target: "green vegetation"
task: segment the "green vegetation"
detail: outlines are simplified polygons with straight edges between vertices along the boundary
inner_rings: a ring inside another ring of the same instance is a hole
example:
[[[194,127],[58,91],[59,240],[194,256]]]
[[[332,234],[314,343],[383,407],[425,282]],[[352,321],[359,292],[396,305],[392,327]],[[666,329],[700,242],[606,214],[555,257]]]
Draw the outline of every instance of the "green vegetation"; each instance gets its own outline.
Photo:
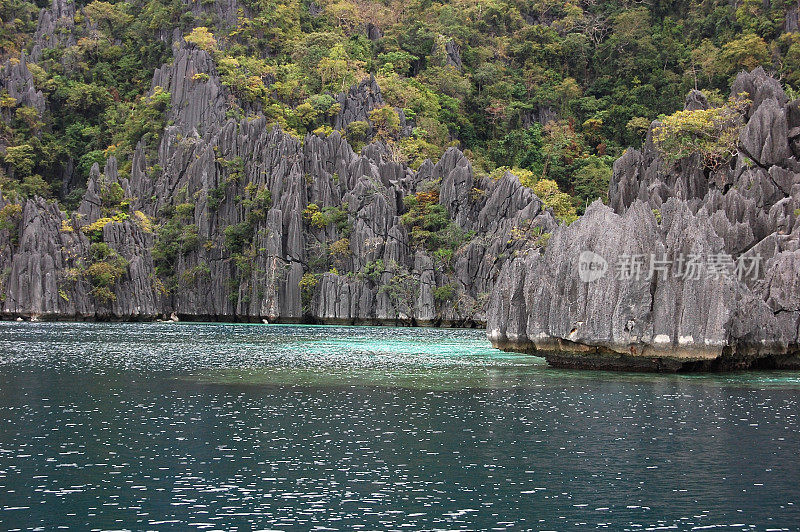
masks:
[[[113,223],[118,223],[128,218],[127,213],[118,213],[110,217],[103,217],[90,224],[86,225],[81,228],[82,232],[87,235],[92,242],[98,243],[103,241],[103,231],[106,225]]]
[[[329,252],[334,262],[335,267],[345,268],[348,262],[348,260],[352,255],[352,251],[350,247],[350,240],[347,238],[342,238],[332,243],[329,247]]]
[[[227,226],[224,230],[225,240],[225,247],[233,254],[241,253],[245,246],[249,244],[253,237],[253,225],[246,221],[240,223]]]
[[[556,182],[548,179],[542,179],[533,184],[533,191],[542,201],[546,207],[553,209],[553,213],[559,221],[569,224],[577,219],[576,209],[569,195],[560,191]]]
[[[93,296],[102,302],[107,303],[112,302],[116,300],[116,296],[113,291],[114,286],[121,277],[126,273],[128,262],[116,251],[111,248],[106,244],[101,242],[96,242],[91,245],[90,252],[90,263],[86,271],[86,275],[91,283]]]
[[[391,275],[388,283],[382,284],[379,289],[379,294],[385,294],[396,311],[401,314],[408,311],[419,294],[419,277],[414,275],[406,268],[391,260],[386,269]]]
[[[311,203],[306,208],[303,213],[304,219],[313,227],[321,229],[331,225],[335,226],[339,233],[345,238],[349,236],[352,230],[351,224],[346,206],[338,207],[327,207],[320,209],[317,204]]]
[[[744,123],[744,115],[751,102],[742,96],[734,96],[722,105],[705,109],[679,111],[671,115],[662,117],[659,124],[654,129],[653,139],[661,152],[667,159],[676,160],[697,153],[706,167],[712,170],[716,169],[727,163],[736,155],[739,136]]]
[[[445,207],[439,203],[439,190],[434,188],[426,191],[422,191],[404,198],[404,204],[406,211],[401,217],[402,222],[408,229],[412,245],[420,247],[436,253],[452,256],[452,252],[466,240],[468,236],[451,220]]]
[[[102,174],[97,182],[102,216],[94,222],[81,227],[81,231],[88,236],[92,242],[98,243],[103,241],[103,231],[106,225],[113,223],[120,223],[129,218],[130,199],[125,197],[124,191],[121,185],[116,182],[109,182]],[[142,224],[143,212],[135,216],[137,223]],[[64,225],[61,230],[65,230]]]
[[[0,231],[6,230],[9,231],[11,243],[17,244],[18,239],[18,232],[22,214],[22,205],[15,203],[10,203],[0,208]]]
[[[301,292],[301,295],[303,310],[306,313],[310,312],[310,306],[319,282],[319,276],[311,273],[305,273],[302,277],[298,284]]]
[[[179,258],[201,245],[201,239],[198,234],[197,227],[193,222],[192,214],[194,209],[194,204],[184,203],[173,207],[169,206],[161,213],[166,220],[155,231],[156,238],[152,252],[156,273],[162,280],[164,290],[168,292],[175,288],[177,282],[176,273],[176,268]]]
[[[652,212],[657,223],[661,224],[663,217],[661,212],[660,209],[652,209]]]
[[[124,177],[129,170],[132,150],[140,140],[153,149],[165,124],[164,112],[169,104],[169,95],[158,88],[149,95],[153,70],[168,60],[170,51],[160,39],[155,38],[155,32],[181,26],[181,4],[170,0],[138,0],[129,2],[78,2],[79,9],[74,18],[74,28],[61,27],[55,41],[67,43],[66,34],[72,33],[71,45],[44,49],[38,63],[27,62],[37,90],[42,91],[49,104],[45,114],[20,104],[6,94],[0,94],[0,111],[3,117],[0,136],[8,148],[2,158],[4,169],[11,180],[0,184],[4,192],[13,190],[25,196],[42,195],[46,197],[60,190],[60,172],[74,164],[78,183],[84,182],[93,163],[102,163],[109,154],[118,156],[120,173]],[[0,61],[18,61],[21,52],[30,50],[39,10],[50,3],[19,0],[0,2]]]
[[[736,72],[762,65],[780,75],[790,93],[800,91],[800,33],[783,32],[787,10],[797,4],[788,1],[720,0],[649,2],[518,0],[377,1],[319,0],[313,3],[299,0],[244,0],[239,11],[225,18],[207,1],[188,5],[176,0],[81,1],[73,21],[61,21],[52,48],[45,48],[36,63],[27,61],[35,86],[49,102],[43,113],[0,91],[0,191],[9,197],[54,196],[67,209],[75,209],[92,165],[114,155],[118,159],[120,177],[128,177],[134,150],[140,144],[150,160],[156,151],[172,98],[163,87],[150,87],[154,69],[169,61],[171,52],[159,35],[177,28],[191,45],[210,54],[222,82],[232,93],[229,116],[240,117],[261,113],[292,135],[328,135],[340,107],[333,96],[372,74],[380,84],[385,104],[371,111],[368,121],[350,122],[343,134],[357,151],[373,138],[386,142],[395,159],[416,168],[427,158],[437,158],[450,146],[458,146],[469,156],[477,172],[493,175],[510,168],[526,186],[539,187],[546,204],[568,222],[590,202],[605,196],[612,162],[627,146],[640,144],[652,120],[661,118],[655,138],[660,149],[672,160],[697,152],[712,171],[731,157],[745,100],[720,101]],[[30,53],[39,10],[47,1],[6,0],[0,3],[0,62],[20,62],[22,52]],[[417,244],[430,250],[451,249],[458,240],[436,205],[412,197],[403,218]],[[248,218],[225,233],[230,248],[241,251],[271,204],[268,189],[249,190],[243,199]],[[208,206],[218,210],[231,182],[239,181],[246,171],[241,157],[216,158],[227,178],[209,192]],[[306,221],[315,228],[335,226],[343,239],[349,235],[349,214],[338,206],[307,213]],[[702,89],[718,104],[710,110],[677,112],[689,88]],[[107,218],[126,211],[118,190],[109,190]],[[400,136],[400,108],[413,125],[411,136]],[[71,167],[77,175],[70,190],[62,187],[62,174]],[[371,41],[363,30],[369,24],[380,29],[381,37]],[[208,83],[209,73],[193,73],[191,83]],[[183,228],[170,226],[170,232],[183,234]]]
[[[377,260],[368,262],[359,273],[359,278],[370,280],[374,285],[378,285],[380,283],[381,277],[385,269],[383,259],[379,259]]]
[[[454,300],[457,293],[457,286],[453,284],[446,284],[441,286],[434,288],[433,293],[434,300],[439,303],[445,303],[450,302]]]

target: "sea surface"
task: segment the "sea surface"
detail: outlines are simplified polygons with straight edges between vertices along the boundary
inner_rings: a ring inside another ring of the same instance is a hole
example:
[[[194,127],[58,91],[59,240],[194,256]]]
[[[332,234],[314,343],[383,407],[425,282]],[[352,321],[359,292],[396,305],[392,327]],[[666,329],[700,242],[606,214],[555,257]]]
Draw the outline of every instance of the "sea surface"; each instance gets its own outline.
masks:
[[[652,375],[552,370],[539,358],[492,350],[483,331],[404,328],[164,323],[127,324],[0,323],[0,530],[108,529],[253,530],[583,529],[640,530],[798,530],[800,519],[800,373],[772,372],[702,375]]]

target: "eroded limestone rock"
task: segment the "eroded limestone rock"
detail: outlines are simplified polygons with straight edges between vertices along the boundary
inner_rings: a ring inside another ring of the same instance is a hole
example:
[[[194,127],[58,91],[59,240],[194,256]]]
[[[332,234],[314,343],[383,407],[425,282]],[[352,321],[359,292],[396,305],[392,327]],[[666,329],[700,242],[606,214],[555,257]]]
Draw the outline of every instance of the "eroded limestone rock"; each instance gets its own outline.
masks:
[[[581,219],[570,226],[556,229],[543,255],[535,252],[505,263],[488,310],[488,336],[500,348],[543,355],[553,366],[666,371],[758,367],[800,367],[800,264],[797,257],[800,192],[798,166],[790,147],[800,115],[777,82],[760,69],[738,75],[731,92],[745,95],[753,102],[739,140],[739,154],[731,166],[709,173],[695,156],[670,164],[661,158],[650,135],[641,150],[628,150],[615,164],[609,193],[610,207],[595,202]],[[701,274],[697,278],[646,271],[637,278],[623,278],[613,269],[633,256],[645,257],[645,266],[662,259],[674,268],[689,257],[726,257],[741,264],[759,263],[760,275],[742,277]],[[589,282],[579,271],[582,253],[590,253],[610,266],[606,274]],[[692,92],[687,99],[686,109],[700,109],[708,105],[701,96]]]

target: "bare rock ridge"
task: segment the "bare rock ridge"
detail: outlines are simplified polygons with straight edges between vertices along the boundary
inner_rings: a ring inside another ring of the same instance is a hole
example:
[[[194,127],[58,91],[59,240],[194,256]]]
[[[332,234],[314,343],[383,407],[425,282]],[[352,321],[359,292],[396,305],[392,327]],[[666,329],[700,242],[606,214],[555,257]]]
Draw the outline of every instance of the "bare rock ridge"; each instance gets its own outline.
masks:
[[[710,171],[697,155],[670,162],[656,148],[652,130],[641,150],[629,150],[615,163],[607,206],[596,201],[576,223],[559,227],[551,211],[510,172],[497,179],[476,176],[464,153],[452,147],[437,161],[426,161],[416,170],[398,162],[388,146],[375,140],[371,112],[385,104],[378,83],[370,78],[331,98],[339,110],[328,118],[334,131],[297,138],[271,124],[257,106],[240,107],[220,78],[211,56],[174,34],[163,39],[172,43],[173,59],[154,72],[151,93],[171,96],[158,145],[138,144],[130,161],[109,160],[92,168],[80,206],[69,214],[41,198],[0,198],[0,318],[148,320],[172,316],[200,320],[415,324],[486,327],[496,347],[542,355],[554,366],[667,371],[800,366],[800,101],[790,101],[777,81],[760,69],[738,75],[731,93],[745,94],[751,103],[743,120],[736,155],[730,164]],[[75,7],[66,0],[57,0],[41,11],[31,54],[0,66],[0,88],[41,115],[49,110],[29,68],[45,50],[73,38]],[[685,275],[693,258],[727,257],[733,264],[759,265],[755,276]],[[240,7],[236,1],[202,5],[227,21]],[[365,130],[367,144],[356,153],[346,139],[348,129]],[[686,110],[705,109],[710,103],[695,90],[687,97]],[[448,63],[458,68],[459,50],[443,40]],[[642,257],[644,272],[626,271],[625,258]],[[399,112],[399,135],[410,135],[414,125]],[[663,271],[651,258],[684,270]],[[529,118],[546,122],[547,111]],[[70,184],[72,171],[64,170],[64,183]]]
[[[35,89],[34,84],[33,75],[27,67],[28,58],[23,53],[20,59],[8,59],[0,71],[0,89],[8,94],[8,97],[12,98],[20,104],[34,108],[40,115],[45,112],[46,102],[42,92]],[[4,120],[10,117],[4,116]]]
[[[745,93],[752,104],[740,136],[738,154],[730,166],[714,172],[706,171],[695,157],[672,164],[661,157],[650,136],[641,151],[629,149],[615,164],[609,195],[610,206],[595,202],[579,221],[555,230],[543,254],[535,251],[505,262],[488,310],[488,336],[496,347],[544,356],[551,365],[562,367],[664,371],[766,367],[800,367],[800,149],[800,101],[789,102],[779,83],[759,69],[739,75],[731,90],[735,94]],[[685,275],[690,257],[723,259],[748,268],[758,264],[759,273],[740,276],[724,269]],[[694,92],[687,98],[687,109],[700,109],[708,104]],[[631,275],[631,257],[644,258],[642,275]],[[658,270],[648,272],[656,258]],[[588,269],[593,261],[596,275]]]
[[[0,299],[3,318],[34,317],[45,319],[151,319],[176,315],[181,319],[248,321],[319,321],[333,323],[391,323],[475,326],[484,324],[486,303],[504,261],[530,244],[527,235],[551,233],[557,225],[550,210],[510,172],[498,179],[476,177],[468,160],[458,149],[449,149],[438,162],[427,161],[416,171],[395,161],[385,145],[372,142],[356,154],[338,129],[329,135],[309,135],[302,139],[290,136],[258,114],[238,121],[226,117],[230,98],[208,53],[182,43],[174,45],[174,60],[155,72],[152,86],[172,95],[165,128],[158,147],[137,146],[128,177],[122,178],[115,158],[92,168],[81,205],[69,216],[41,198],[26,200],[14,226],[0,230]],[[379,87],[371,78],[338,97],[341,108],[335,124],[341,129],[354,120],[369,121],[369,111],[383,103]],[[403,199],[417,199],[433,212],[442,212],[433,227],[417,226],[400,217],[409,210]],[[14,69],[15,76],[27,79],[25,73]],[[0,209],[11,203],[0,197]]]

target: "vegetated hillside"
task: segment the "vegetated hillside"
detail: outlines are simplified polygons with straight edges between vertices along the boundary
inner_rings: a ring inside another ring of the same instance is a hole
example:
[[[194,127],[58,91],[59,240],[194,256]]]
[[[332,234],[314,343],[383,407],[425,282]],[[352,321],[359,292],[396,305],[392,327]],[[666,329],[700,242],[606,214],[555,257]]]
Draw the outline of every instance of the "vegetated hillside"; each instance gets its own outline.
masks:
[[[701,114],[668,116],[660,150],[675,164],[697,149],[710,151],[717,165],[730,166],[738,140],[727,136],[698,145],[693,139],[731,121],[739,125],[752,107],[747,99],[727,102],[719,90],[738,69],[762,63],[779,75],[785,71],[790,98],[798,7],[782,3],[765,10],[762,3],[646,6],[603,3],[460,4],[240,3],[236,2],[77,4],[58,0],[40,10],[28,2],[3,3],[2,64],[0,71],[3,176],[0,182],[0,317],[148,319],[174,313],[186,318],[238,320],[325,320],[335,322],[391,322],[469,325],[485,322],[487,301],[506,262],[546,246],[557,225],[572,222],[590,199],[607,196],[611,162],[627,143],[639,144],[653,117],[680,109],[687,87],[706,88]],[[712,170],[704,167],[698,181],[713,179]]]
[[[149,93],[153,71],[172,57],[171,45],[180,35],[210,54],[228,92],[228,118],[262,114],[291,134],[324,133],[336,125],[337,105],[333,96],[374,73],[387,106],[402,109],[412,128],[409,136],[400,134],[394,109],[376,110],[370,121],[397,159],[417,168],[425,158],[438,159],[450,145],[462,148],[480,174],[505,165],[532,171],[528,179],[548,177],[573,196],[580,212],[590,199],[605,195],[611,163],[627,145],[639,146],[651,119],[680,109],[690,88],[706,89],[713,100],[725,92],[737,71],[761,65],[782,77],[790,92],[800,81],[800,39],[797,2],[772,0],[648,2],[572,1],[333,1],[207,0],[188,2],[162,0],[113,2],[54,0],[52,8],[44,1],[1,0],[0,7],[0,57],[8,70],[26,54],[34,88],[42,98],[16,99],[4,85],[0,102],[3,118],[0,145],[3,191],[58,198],[67,210],[76,208],[93,164],[115,155],[122,175],[129,176],[132,150],[140,139],[155,151],[171,98],[166,92]],[[346,127],[346,138],[357,151],[368,140],[369,123],[359,119]]]

